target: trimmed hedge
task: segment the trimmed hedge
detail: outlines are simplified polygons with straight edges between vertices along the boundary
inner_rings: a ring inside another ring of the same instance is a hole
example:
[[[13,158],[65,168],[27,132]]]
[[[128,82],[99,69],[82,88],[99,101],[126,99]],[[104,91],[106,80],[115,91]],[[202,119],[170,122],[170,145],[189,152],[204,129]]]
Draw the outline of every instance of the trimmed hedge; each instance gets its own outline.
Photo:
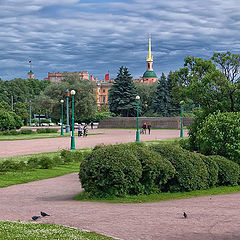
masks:
[[[215,155],[211,155],[213,156],[208,156],[206,157],[212,160],[217,164],[219,169],[218,172],[218,180],[217,184],[220,185],[229,185],[233,186],[238,184],[239,178],[240,168],[238,164],[221,156]]]
[[[141,163],[142,167],[142,175],[140,179],[141,186],[140,193],[147,194],[159,192],[164,191],[166,191],[168,188],[167,184],[169,180],[173,178],[176,172],[175,168],[172,165],[170,161],[169,161],[165,158],[159,155],[157,152],[153,151],[142,143],[131,143],[127,146],[130,147]]]
[[[171,144],[161,143],[159,144],[155,144],[151,146],[151,149],[157,152],[162,156],[167,158],[172,164],[176,170],[176,173],[173,179],[170,180],[169,185],[169,191],[190,191],[200,189],[205,189],[209,187],[208,182],[209,175],[206,166],[198,154],[193,153],[183,149],[180,146]]]
[[[129,194],[137,194],[139,190],[138,184],[141,177],[142,171],[142,167],[136,156],[130,148],[123,145],[112,145],[108,146],[99,146],[95,147],[91,153],[81,162],[79,176],[83,188],[92,196],[102,197],[113,196],[123,196]]]
[[[208,179],[209,187],[212,187],[217,185],[218,181],[218,174],[219,168],[217,163],[210,157],[200,154],[199,155],[205,164],[207,168],[208,172]]]

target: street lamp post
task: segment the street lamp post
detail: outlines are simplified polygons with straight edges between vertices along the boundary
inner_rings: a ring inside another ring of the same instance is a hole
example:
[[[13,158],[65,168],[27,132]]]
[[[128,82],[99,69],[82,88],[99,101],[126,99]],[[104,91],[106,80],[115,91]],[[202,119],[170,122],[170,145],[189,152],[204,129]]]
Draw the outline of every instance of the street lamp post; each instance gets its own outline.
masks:
[[[64,100],[59,101],[61,102],[61,136],[65,135],[63,133],[63,106]]]
[[[32,103],[30,99],[29,104],[29,126],[31,126],[31,105]]]
[[[136,96],[137,104],[137,125],[136,138],[136,142],[137,142],[141,141],[139,139],[139,104],[140,96]]]
[[[183,135],[183,107],[184,101],[182,101],[180,102],[181,110],[181,125],[180,136],[182,139]]]
[[[67,114],[67,120],[66,129],[66,133],[69,133],[70,132],[69,119],[69,96],[70,94],[69,89],[66,89],[66,93],[65,91],[66,95],[66,100]]]
[[[75,90],[71,90],[72,100],[72,128],[71,143],[71,150],[75,150],[75,144],[74,129],[74,95],[76,94]]]

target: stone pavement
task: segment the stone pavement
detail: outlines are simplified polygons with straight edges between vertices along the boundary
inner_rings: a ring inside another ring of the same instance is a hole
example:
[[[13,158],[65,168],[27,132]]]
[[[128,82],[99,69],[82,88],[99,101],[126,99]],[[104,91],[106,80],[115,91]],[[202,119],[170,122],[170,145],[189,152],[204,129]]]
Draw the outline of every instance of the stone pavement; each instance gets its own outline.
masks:
[[[73,173],[64,176],[12,186],[4,188],[0,188],[0,220],[23,221],[31,221],[32,215],[39,215],[40,211],[45,211],[52,216],[39,219],[37,222],[44,223],[52,223],[75,227],[126,240],[233,240],[240,240],[240,213],[239,206],[240,194],[221,195],[208,197],[208,196],[189,199],[164,201],[153,203],[126,204],[87,202],[73,201],[72,197],[79,193],[81,189],[77,173]],[[188,218],[184,220],[183,215],[184,210],[188,214]]]
[[[45,211],[52,216],[39,219],[37,222],[58,224],[75,227],[126,240],[219,240],[240,240],[240,230],[239,226],[240,220],[240,193],[235,194],[199,197],[190,199],[163,201],[163,202],[135,204],[117,204],[90,202],[81,202],[72,200],[73,196],[82,191],[77,173],[73,173],[64,176],[12,186],[4,188],[0,188],[0,220],[12,220],[31,221],[32,215],[39,215],[40,211]],[[64,148],[68,149],[70,145],[70,138],[56,138],[54,139],[46,139],[0,142],[0,151],[1,157],[53,151],[59,150]],[[93,135],[86,138],[76,138],[76,147],[79,148],[91,147],[97,144],[111,144],[124,142],[135,141],[135,130],[111,130],[103,129],[104,134],[100,135]],[[149,135],[140,135],[141,141],[170,138],[179,136],[179,131],[175,130],[155,130]],[[184,220],[183,215],[184,210],[188,214],[188,218]]]
[[[6,157],[20,155],[32,154],[46,152],[52,152],[64,149],[69,149],[71,141],[69,137],[65,137],[61,138],[53,138],[39,139],[27,140],[5,141],[0,141],[0,157]],[[136,139],[136,130],[130,129],[90,129],[88,133],[95,133],[100,132],[104,134],[96,135],[89,135],[86,137],[75,137],[76,149],[92,147],[99,144],[113,144],[129,142],[134,142]],[[152,130],[150,135],[148,134],[140,134],[140,141],[146,141],[162,139],[173,138],[179,137],[180,131],[178,130]],[[184,136],[187,136],[187,130],[184,130]],[[77,132],[74,134],[77,135]]]

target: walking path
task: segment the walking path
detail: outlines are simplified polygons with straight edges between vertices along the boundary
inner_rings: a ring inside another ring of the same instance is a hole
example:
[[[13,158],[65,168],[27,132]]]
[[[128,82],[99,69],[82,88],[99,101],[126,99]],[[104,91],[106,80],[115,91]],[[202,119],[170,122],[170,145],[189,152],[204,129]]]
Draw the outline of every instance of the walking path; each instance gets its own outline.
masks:
[[[240,213],[239,206],[240,194],[222,195],[179,200],[174,200],[154,203],[134,204],[115,204],[91,202],[81,202],[72,200],[73,196],[82,191],[77,173],[73,173],[64,176],[12,186],[4,188],[0,188],[0,220],[23,221],[31,221],[31,216],[35,215],[39,215],[40,211],[44,211],[50,214],[51,216],[39,219],[38,222],[47,223],[52,223],[75,227],[126,240],[179,240],[183,239],[192,240],[240,240],[240,234],[239,224],[240,220]],[[1,156],[10,156],[34,153],[54,151],[70,147],[70,138],[57,138],[52,139],[25,140],[19,141],[0,142],[0,150]],[[135,130],[100,130],[105,133],[101,135],[93,135],[86,138],[76,138],[76,147],[81,148],[90,147],[100,143],[108,144],[135,141]],[[166,138],[179,137],[179,131],[175,130],[155,130],[149,135],[140,135],[140,139],[145,141]],[[188,213],[188,218],[184,219],[182,215],[184,211]]]
[[[22,184],[0,189],[0,220],[23,221],[30,221],[32,215],[39,215],[40,211],[44,211],[50,214],[50,217],[42,218],[36,222],[47,223],[52,223],[80,228],[110,236],[126,240],[222,240],[240,240],[240,231],[239,227],[240,215],[239,204],[240,194],[222,195],[207,197],[203,197],[181,200],[174,200],[154,203],[134,204],[117,204],[90,202],[81,202],[72,200],[72,197],[81,191],[77,173],[73,173],[60,177]],[[184,219],[182,215],[184,211],[188,213],[188,218]]]
[[[19,155],[33,154],[37,153],[48,152],[52,152],[64,149],[70,149],[71,139],[70,137],[65,137],[63,138],[53,138],[37,139],[27,140],[5,141],[0,141],[0,157],[7,157]],[[129,142],[134,142],[136,139],[136,130],[130,129],[90,129],[89,132],[91,133],[95,133],[99,132],[104,134],[94,135],[89,135],[86,137],[75,137],[76,149],[92,147],[99,144],[113,144]],[[179,136],[180,132],[179,130],[152,130],[150,135],[148,134],[140,134],[140,141],[146,141],[180,137]],[[184,136],[187,136],[187,130],[184,130]]]

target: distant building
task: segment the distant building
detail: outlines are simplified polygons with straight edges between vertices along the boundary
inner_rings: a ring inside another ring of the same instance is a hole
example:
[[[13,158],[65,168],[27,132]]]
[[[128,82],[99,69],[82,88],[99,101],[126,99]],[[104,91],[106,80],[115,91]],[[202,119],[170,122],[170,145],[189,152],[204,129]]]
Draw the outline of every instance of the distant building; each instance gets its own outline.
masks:
[[[97,101],[97,105],[100,106],[108,105],[108,94],[111,87],[113,85],[114,79],[109,79],[109,73],[105,75],[105,79],[97,82],[96,97]]]
[[[28,79],[34,79],[34,74],[31,69],[28,73]]]
[[[149,37],[149,52],[147,60],[146,59],[147,65],[147,69],[143,75],[144,76],[140,77],[139,82],[150,84],[157,81],[158,78],[156,74],[153,70],[153,58],[151,54],[151,34]]]
[[[43,80],[49,80],[51,82],[61,82],[63,80],[64,76],[68,75],[69,74],[73,74],[75,73],[79,75],[80,77],[80,79],[85,79],[89,80],[89,73],[87,71],[84,71],[80,72],[62,72],[64,73],[56,72],[58,73],[52,72],[53,73],[48,72],[48,77]]]

